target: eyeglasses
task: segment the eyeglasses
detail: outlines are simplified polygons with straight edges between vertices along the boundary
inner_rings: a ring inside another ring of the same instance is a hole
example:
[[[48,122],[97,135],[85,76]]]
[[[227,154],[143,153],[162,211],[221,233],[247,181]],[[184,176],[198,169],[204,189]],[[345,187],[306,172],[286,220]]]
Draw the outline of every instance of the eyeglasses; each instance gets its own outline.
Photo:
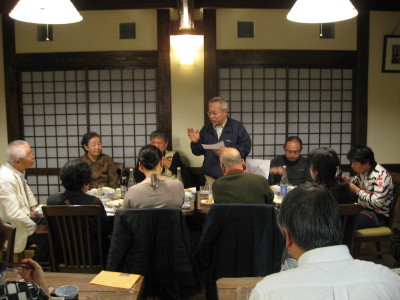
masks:
[[[214,115],[214,116],[220,113],[222,111],[208,111],[207,114],[210,115]]]
[[[28,154],[27,156],[34,156],[35,155],[34,150],[31,150]]]
[[[296,155],[300,154],[301,150],[285,150],[286,153],[291,154],[296,154]]]

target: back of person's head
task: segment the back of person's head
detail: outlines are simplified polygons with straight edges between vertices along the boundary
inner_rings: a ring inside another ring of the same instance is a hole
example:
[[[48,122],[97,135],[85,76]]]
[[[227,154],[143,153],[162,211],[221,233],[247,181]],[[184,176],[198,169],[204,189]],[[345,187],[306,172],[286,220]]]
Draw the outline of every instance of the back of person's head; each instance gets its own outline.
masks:
[[[26,141],[20,140],[14,140],[8,144],[7,151],[7,161],[8,163],[13,164],[16,159],[21,159],[26,158],[27,154],[26,151],[26,147],[30,145]]]
[[[222,152],[220,156],[220,163],[223,164],[226,169],[229,170],[236,168],[242,168],[242,161],[240,153],[237,149],[233,148],[225,148]]]
[[[220,108],[223,110],[228,110],[228,104],[226,100],[224,98],[217,96],[218,97],[213,97],[213,98],[209,100],[209,104],[218,102],[219,104],[220,102]]]
[[[165,132],[161,130],[155,130],[157,131],[153,131],[150,135],[150,139],[157,138],[163,139],[165,141],[163,142],[168,142],[168,138]]]
[[[157,166],[162,158],[162,154],[160,150],[155,146],[151,145],[147,145],[143,147],[142,147],[139,153],[138,157],[138,161],[142,166],[148,170],[154,170]]]
[[[331,246],[340,244],[342,235],[341,232],[339,207],[337,202],[330,191],[314,183],[306,183],[290,191],[283,200],[278,215],[278,224],[282,231],[284,227],[291,235],[297,246],[306,251],[317,248]]]
[[[6,241],[6,229],[4,224],[2,220],[0,218],[0,246],[2,250]],[[1,260],[0,262],[0,272],[4,271],[6,267],[6,266]]]
[[[357,145],[353,147],[352,147],[349,152],[348,151],[347,157],[350,162],[358,162],[362,164],[365,164],[369,162],[370,165],[373,166],[377,164],[375,160],[374,153],[369,147],[362,145]]]
[[[81,142],[81,146],[82,148],[85,152],[85,153],[89,152],[85,149],[84,145],[88,146],[89,142],[92,138],[97,137],[102,138],[95,132],[88,132],[83,135]]]
[[[88,185],[92,180],[92,173],[90,167],[86,162],[76,159],[77,160],[68,161],[62,168],[60,172],[60,177],[62,184],[66,190],[73,191],[80,191],[84,185]]]
[[[313,150],[312,152],[308,154],[307,159],[311,168],[315,171],[317,171],[317,175],[315,181],[317,183],[326,186],[327,188],[331,188],[340,182],[340,178],[342,173],[340,169],[340,160],[336,152],[332,148],[326,147],[322,147]]]
[[[297,136],[288,136],[285,141],[285,146],[288,142],[293,141],[295,141],[299,143],[302,149],[302,147],[303,143],[301,139]]]

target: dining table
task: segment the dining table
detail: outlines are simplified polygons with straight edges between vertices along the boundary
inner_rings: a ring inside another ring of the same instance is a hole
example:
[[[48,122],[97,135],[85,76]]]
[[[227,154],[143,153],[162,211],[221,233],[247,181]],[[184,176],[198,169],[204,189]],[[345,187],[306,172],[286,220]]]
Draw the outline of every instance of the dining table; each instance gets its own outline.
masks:
[[[75,285],[79,287],[79,290],[77,299],[81,300],[100,299],[128,299],[132,300],[141,299],[144,286],[144,278],[142,275],[130,290],[107,286],[90,284],[91,280],[98,274],[76,273],[43,272],[48,284],[49,290],[53,292],[61,286],[68,285]],[[4,280],[9,281],[17,281],[21,279],[17,274],[17,270],[13,269],[5,272]]]

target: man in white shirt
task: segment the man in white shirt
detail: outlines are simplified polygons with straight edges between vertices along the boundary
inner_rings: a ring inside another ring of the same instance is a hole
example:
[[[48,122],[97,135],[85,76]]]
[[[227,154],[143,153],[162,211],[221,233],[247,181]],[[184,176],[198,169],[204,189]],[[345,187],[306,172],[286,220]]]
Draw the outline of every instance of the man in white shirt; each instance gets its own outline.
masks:
[[[7,223],[16,228],[16,235],[14,251],[16,254],[24,251],[26,245],[37,244],[35,252],[34,259],[41,262],[45,262],[49,261],[48,239],[45,227],[45,225],[38,225],[30,218],[35,216],[35,210],[37,206],[37,201],[32,192],[25,179],[25,170],[31,167],[34,163],[34,155],[29,144],[21,140],[16,140],[9,144],[7,150],[7,162],[0,167],[0,217],[3,222]]]
[[[253,289],[250,300],[269,299],[294,299],[298,300],[305,299],[309,300],[318,299],[359,300],[370,299],[400,299],[400,277],[386,267],[369,262],[353,259],[346,245],[340,245],[341,238],[340,217],[339,208],[335,199],[330,192],[314,184],[306,183],[289,192],[282,202],[278,217],[278,223],[285,237],[287,249],[298,262],[298,267],[267,276]]]

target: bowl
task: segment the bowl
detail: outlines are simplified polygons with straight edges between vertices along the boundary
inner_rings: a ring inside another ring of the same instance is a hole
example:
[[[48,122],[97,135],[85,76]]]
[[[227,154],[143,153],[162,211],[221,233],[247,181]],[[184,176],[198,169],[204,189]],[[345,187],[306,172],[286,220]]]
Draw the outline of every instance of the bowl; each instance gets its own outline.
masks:
[[[58,288],[55,292],[55,294],[59,297],[64,297],[64,299],[75,299],[78,294],[79,288],[78,286],[72,285],[65,285],[67,286],[62,286]]]

